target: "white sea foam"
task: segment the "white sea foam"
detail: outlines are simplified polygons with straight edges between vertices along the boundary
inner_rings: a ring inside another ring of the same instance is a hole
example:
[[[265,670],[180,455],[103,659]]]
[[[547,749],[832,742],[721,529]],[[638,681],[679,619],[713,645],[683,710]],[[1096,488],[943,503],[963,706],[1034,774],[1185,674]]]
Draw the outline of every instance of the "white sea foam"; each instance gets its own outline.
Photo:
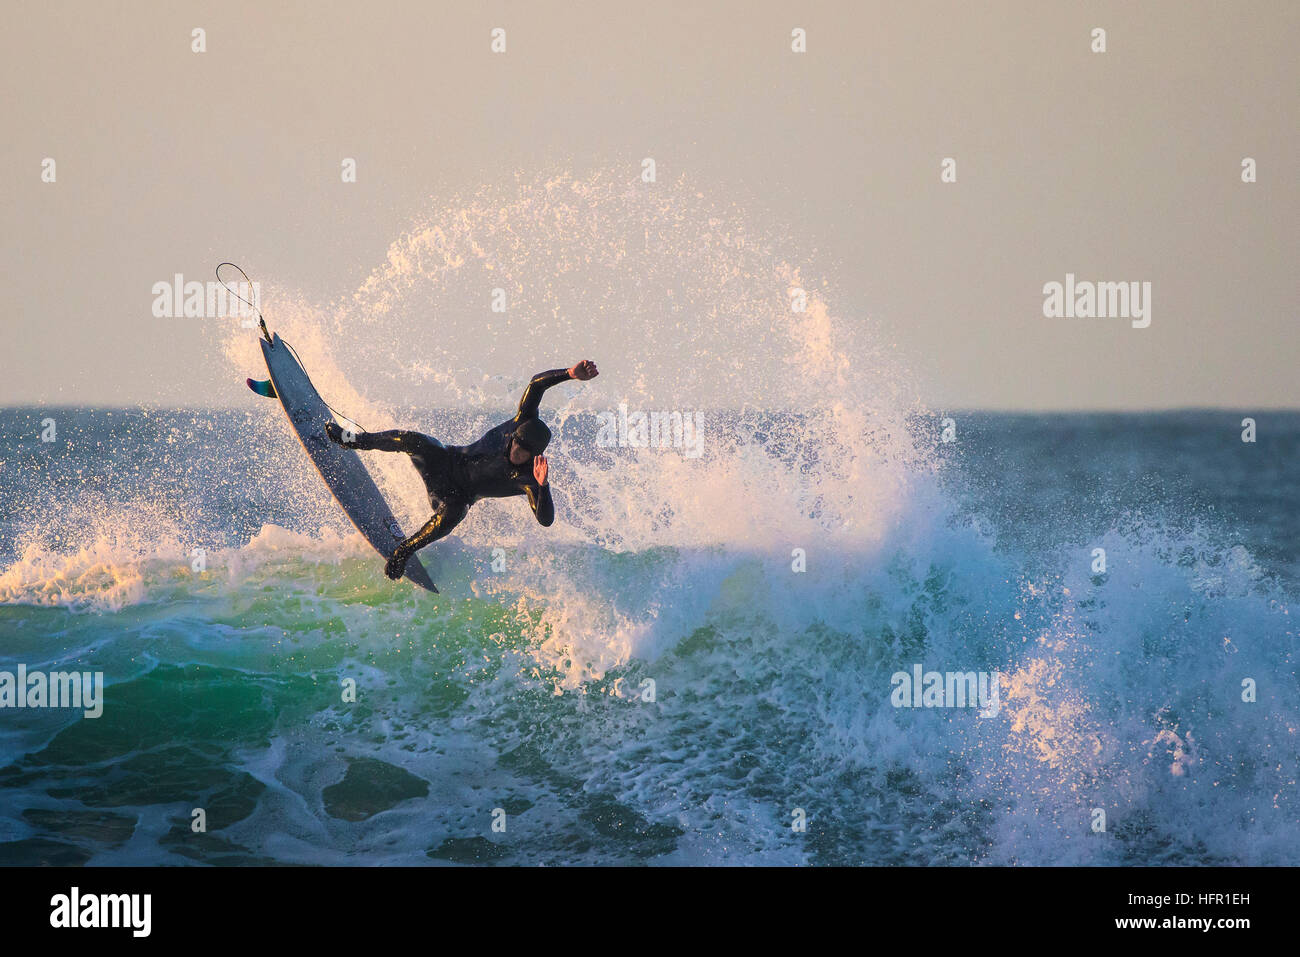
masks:
[[[1001,863],[1294,862],[1300,853],[1297,798],[1296,634],[1285,589],[1262,575],[1248,547],[1221,547],[1201,532],[1119,523],[1103,540],[1110,571],[1100,578],[1064,546],[1027,550],[1000,545],[996,523],[970,520],[945,485],[908,372],[879,342],[869,320],[850,315],[789,251],[680,182],[647,192],[607,179],[560,176],[487,191],[417,221],[352,298],[320,307],[264,280],[267,319],[296,348],[325,398],[372,429],[413,426],[461,444],[510,413],[529,374],[590,355],[603,369],[597,381],[554,389],[546,398],[558,523],[539,529],[520,499],[480,503],[452,537],[429,551],[445,596],[437,600],[379,578],[380,561],[336,513],[274,404],[261,402],[239,441],[266,452],[240,481],[264,491],[286,519],[209,551],[203,576],[188,570],[194,518],[183,502],[86,505],[34,525],[0,578],[0,601],[99,610],[111,627],[142,630],[131,610],[182,597],[193,629],[184,654],[246,666],[292,633],[303,643],[281,667],[315,674],[326,665],[363,676],[381,711],[375,725],[339,730],[335,716],[287,732],[246,764],[274,792],[231,834],[264,852],[295,861],[409,862],[424,856],[409,836],[456,837],[481,798],[459,775],[527,800],[559,832],[599,816],[589,802],[597,794],[683,832],[662,862]],[[314,795],[343,772],[329,748],[340,739],[437,782],[436,797],[356,828],[318,817]],[[699,459],[595,447],[595,411],[626,402],[638,408],[706,408],[716,426]],[[935,670],[1000,672],[1002,709],[994,719],[963,710],[891,708],[889,675],[915,661]],[[428,517],[423,488],[402,456],[366,453],[366,462],[410,529]],[[261,358],[246,333],[226,343],[233,376],[255,373]],[[513,860],[551,862],[565,858],[539,834],[515,846]],[[584,860],[636,859],[611,830]],[[457,705],[429,714],[431,685],[462,688]],[[469,308],[497,286],[510,293],[508,314]],[[816,841],[794,836],[789,825],[794,807],[807,812]],[[228,631],[255,604],[257,614],[233,652]],[[808,291],[807,311],[790,311],[793,289]],[[1090,832],[1094,808],[1106,810],[1108,831]],[[1259,684],[1258,702],[1242,702],[1244,679]],[[73,549],[56,530],[80,527]],[[526,360],[504,343],[525,339]]]

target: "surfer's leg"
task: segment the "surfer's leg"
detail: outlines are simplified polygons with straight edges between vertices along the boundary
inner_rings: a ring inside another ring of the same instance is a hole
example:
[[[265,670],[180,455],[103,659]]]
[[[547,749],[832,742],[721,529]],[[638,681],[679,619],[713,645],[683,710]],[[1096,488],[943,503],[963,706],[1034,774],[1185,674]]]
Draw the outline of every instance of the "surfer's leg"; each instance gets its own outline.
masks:
[[[406,563],[414,552],[448,535],[466,516],[469,507],[468,503],[458,498],[451,498],[442,502],[430,520],[417,532],[397,546],[393,555],[386,564],[385,573],[390,579],[397,580],[403,575]]]
[[[326,424],[326,432],[330,439],[336,443],[363,450],[374,450],[394,452],[401,452],[428,459],[433,459],[446,449],[437,440],[421,433],[405,430],[390,430],[379,432],[356,432],[350,442],[344,442],[343,428],[332,422]]]

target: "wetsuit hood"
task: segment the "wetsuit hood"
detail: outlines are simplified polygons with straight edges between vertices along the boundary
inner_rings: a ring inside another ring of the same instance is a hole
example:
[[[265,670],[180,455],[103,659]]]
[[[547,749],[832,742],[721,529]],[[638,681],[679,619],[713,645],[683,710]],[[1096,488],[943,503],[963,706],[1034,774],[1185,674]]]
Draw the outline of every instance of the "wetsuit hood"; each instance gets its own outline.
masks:
[[[525,419],[515,430],[513,436],[518,443],[534,455],[542,454],[550,441],[552,436],[551,430],[542,422],[535,418]]]

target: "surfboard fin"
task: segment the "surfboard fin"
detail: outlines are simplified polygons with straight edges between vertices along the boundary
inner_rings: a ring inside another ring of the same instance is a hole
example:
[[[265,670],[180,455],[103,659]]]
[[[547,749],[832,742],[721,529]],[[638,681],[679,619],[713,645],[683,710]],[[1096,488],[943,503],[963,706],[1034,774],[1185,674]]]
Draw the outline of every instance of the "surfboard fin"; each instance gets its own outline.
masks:
[[[259,395],[270,398],[279,398],[271,380],[256,380],[249,378],[245,381],[251,390]]]

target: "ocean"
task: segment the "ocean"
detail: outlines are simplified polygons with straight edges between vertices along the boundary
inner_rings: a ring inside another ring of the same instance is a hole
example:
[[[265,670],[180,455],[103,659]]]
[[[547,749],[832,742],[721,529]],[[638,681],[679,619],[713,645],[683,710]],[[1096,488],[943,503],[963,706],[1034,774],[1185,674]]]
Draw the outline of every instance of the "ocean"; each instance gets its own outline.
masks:
[[[27,408],[0,410],[0,672],[103,672],[102,715],[65,708],[0,708],[0,864],[993,865],[1295,864],[1300,858],[1300,692],[1293,604],[1300,589],[1300,412],[1201,411],[1116,414],[923,413],[881,418],[832,403],[823,414],[703,410],[703,451],[599,445],[595,415],[548,399],[557,525],[538,528],[522,498],[479,503],[455,535],[422,553],[442,595],[394,582],[330,498],[273,401],[234,411]],[[994,675],[996,706],[931,705],[896,690],[916,672]],[[463,443],[509,412],[403,410],[383,418]],[[414,474],[398,456],[365,455],[408,530],[428,516]],[[1243,417],[1256,419],[1256,441],[1242,442]]]

